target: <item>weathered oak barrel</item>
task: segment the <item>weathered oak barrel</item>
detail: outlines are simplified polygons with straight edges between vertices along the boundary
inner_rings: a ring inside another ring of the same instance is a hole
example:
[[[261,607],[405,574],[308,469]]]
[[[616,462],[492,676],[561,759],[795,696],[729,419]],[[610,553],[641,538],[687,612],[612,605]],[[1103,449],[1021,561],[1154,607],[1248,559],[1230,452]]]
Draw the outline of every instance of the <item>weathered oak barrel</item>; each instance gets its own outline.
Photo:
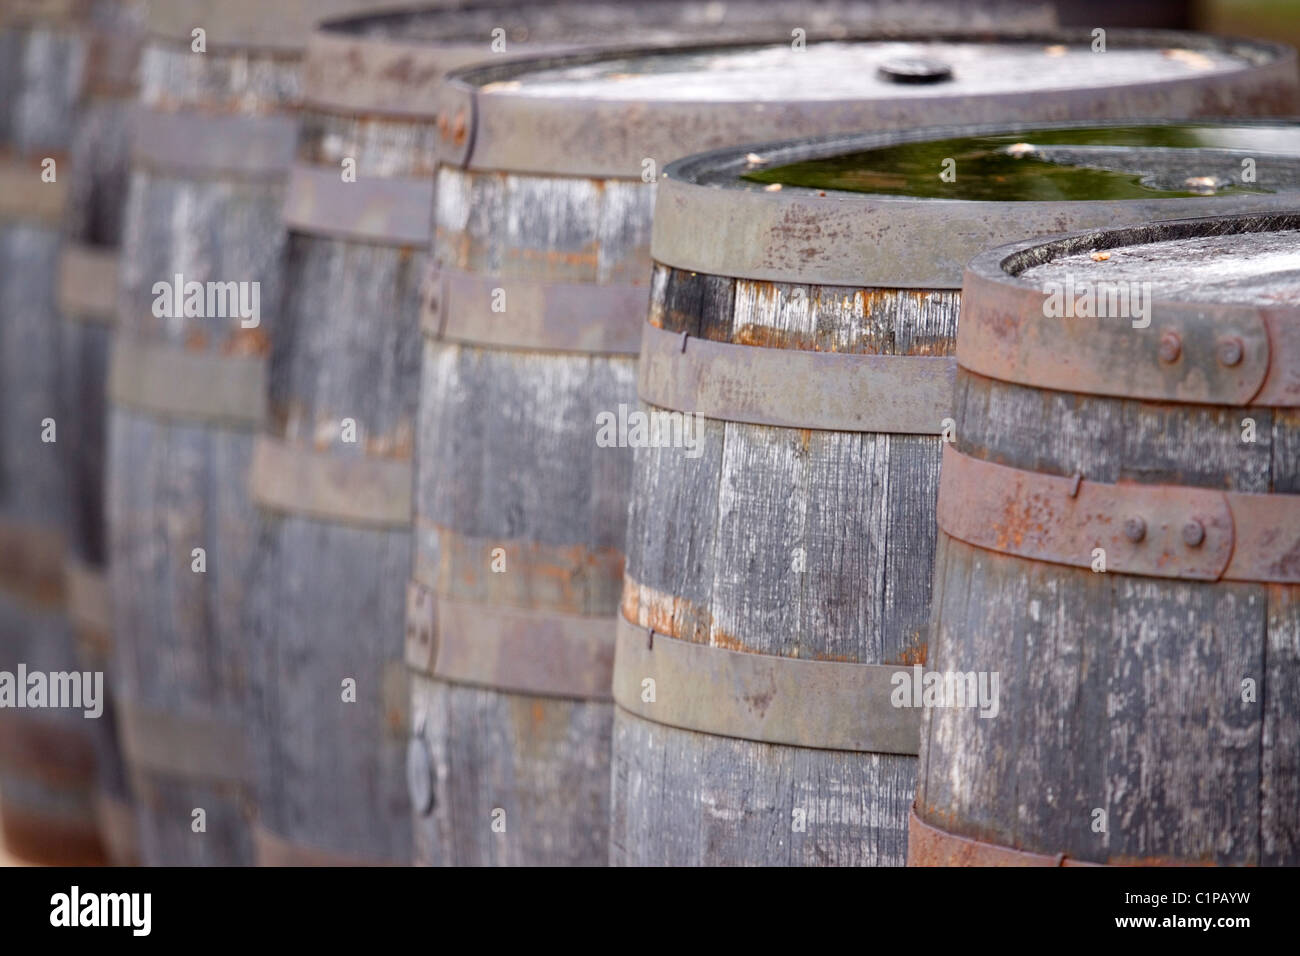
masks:
[[[296,138],[301,56],[314,16],[365,6],[361,1],[152,3],[147,25],[151,35],[140,62],[140,105],[135,119],[118,303],[118,331],[109,367],[109,566],[122,734],[137,803],[142,862],[231,864],[252,861],[248,790],[252,767],[242,722],[249,680],[249,651],[244,623],[257,518],[247,489],[254,434],[264,412],[268,334],[282,299],[284,236],[279,213]]]
[[[61,224],[68,200],[68,156],[87,55],[83,4],[28,1],[0,9],[0,410],[0,663],[7,687],[0,717],[0,819],[4,841],[15,855],[47,863],[92,863],[103,859],[93,814],[94,740],[100,723],[71,708],[14,709],[28,702],[28,686],[14,686],[27,673],[78,672],[74,643],[64,608],[63,560],[69,532],[67,448],[70,438],[60,407],[60,326],[55,293]]]
[[[256,744],[259,821],[253,838],[262,863],[406,862],[411,856],[411,814],[404,773],[410,692],[403,657],[404,598],[410,571],[411,465],[420,365],[419,298],[432,222],[434,141],[440,79],[450,69],[497,56],[494,31],[503,30],[504,56],[544,44],[589,44],[621,36],[677,43],[691,31],[785,35],[788,3],[752,2],[714,6],[698,2],[656,2],[630,8],[606,3],[477,4],[464,9],[411,11],[333,21],[311,39],[303,69],[305,118],[285,203],[288,246],[285,307],[271,331],[270,413],[253,451],[251,489],[265,519],[250,573],[251,735]],[[840,3],[814,11],[811,28],[887,20],[888,4]],[[919,17],[969,10],[972,4],[921,4]]]
[[[956,443],[945,448],[940,489],[930,668],[956,674],[997,674],[1000,695],[993,720],[959,706],[928,707],[909,859],[916,865],[1223,864],[1296,865],[1300,849],[1300,493],[1300,214],[1268,214],[1163,222],[1004,247],[974,259],[966,272],[957,349]]]
[[[70,525],[64,569],[65,594],[83,668],[99,672],[109,671],[111,633],[106,566],[107,555],[104,488],[107,409],[105,393],[112,322],[116,316],[117,261],[127,186],[130,114],[135,91],[135,74],[142,42],[143,4],[137,0],[95,0],[87,13],[85,74],[70,153],[68,210],[65,215],[65,239],[58,268],[57,295],[62,317],[61,385],[64,404],[60,416],[71,494]],[[95,737],[96,761],[95,815],[109,860],[117,865],[135,863],[134,826],[127,776],[117,740],[115,710],[111,693],[107,693],[101,727]],[[113,682],[106,677],[106,693]]]
[[[446,84],[435,211],[434,271],[423,319],[427,335],[417,445],[415,552],[407,652],[414,678],[411,786],[417,814],[416,859],[423,862],[594,863],[607,859],[611,675],[632,461],[626,442],[597,440],[601,418],[634,405],[635,360],[650,289],[649,238],[654,172],[682,153],[759,138],[939,121],[958,107],[970,118],[1198,112],[1236,99],[1252,113],[1288,109],[1295,93],[1294,59],[1267,45],[1246,57],[1212,41],[1179,35],[1111,36],[1105,63],[1075,36],[1051,34],[1024,39],[862,41],[578,57],[466,71]],[[910,56],[941,62],[927,84],[910,83]],[[794,220],[786,225],[793,249],[809,238]],[[1164,49],[1192,47],[1197,57],[1166,57]],[[699,239],[708,245],[717,224],[705,221]]]
[[[1239,145],[1288,141],[1290,156],[1258,156],[1258,188],[1300,190],[1300,126],[977,127],[888,133],[721,151],[672,164],[659,188],[652,249],[656,268],[639,369],[639,415],[650,436],[636,451],[615,670],[611,860],[623,864],[903,864],[922,713],[896,693],[926,663],[942,435],[950,433],[961,264],[999,235],[1048,233],[1061,227],[1294,204],[1296,195],[1245,192]],[[1224,178],[1214,198],[1190,194],[1183,182],[1192,174]],[[938,176],[948,157],[958,157],[952,182]]]

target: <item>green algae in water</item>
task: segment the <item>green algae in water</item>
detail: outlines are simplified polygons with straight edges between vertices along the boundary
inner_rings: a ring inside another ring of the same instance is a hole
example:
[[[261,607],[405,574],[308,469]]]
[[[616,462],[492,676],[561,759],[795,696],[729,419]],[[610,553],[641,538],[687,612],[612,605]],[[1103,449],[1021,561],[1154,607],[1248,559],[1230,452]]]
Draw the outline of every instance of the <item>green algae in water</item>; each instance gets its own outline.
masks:
[[[1192,197],[1272,192],[1259,186],[1220,181],[1215,190],[1164,188],[1144,181],[1145,172],[1103,167],[1099,150],[1095,164],[1055,162],[1014,147],[1022,143],[1038,147],[1115,147],[1116,165],[1141,166],[1123,161],[1122,148],[1215,149],[1262,153],[1283,151],[1300,155],[1300,129],[1186,125],[1150,126],[1072,128],[902,144],[746,172],[741,178],[754,182],[870,194],[973,201],[1053,201]],[[956,181],[944,183],[939,175],[947,158],[956,160]]]

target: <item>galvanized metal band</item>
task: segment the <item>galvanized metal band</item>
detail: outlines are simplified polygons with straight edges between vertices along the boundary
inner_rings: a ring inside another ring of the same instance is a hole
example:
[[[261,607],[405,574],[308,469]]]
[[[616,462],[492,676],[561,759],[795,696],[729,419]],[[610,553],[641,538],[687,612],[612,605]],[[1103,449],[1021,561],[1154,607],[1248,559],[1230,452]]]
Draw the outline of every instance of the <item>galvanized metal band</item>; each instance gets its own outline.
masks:
[[[389,862],[321,849],[282,838],[260,825],[253,825],[252,832],[256,863],[260,867],[365,867],[394,865]]]
[[[109,370],[108,394],[111,401],[120,406],[170,419],[212,422],[247,428],[259,424],[265,415],[266,361],[262,357],[228,356],[188,352],[172,346],[151,344],[119,335],[114,343]]]
[[[118,705],[119,728],[124,755],[134,771],[145,771],[187,778],[199,778],[235,783],[247,783],[251,778],[251,769],[244,734],[237,724],[223,720],[147,709],[121,700]]]
[[[368,115],[375,114],[431,121],[438,116],[438,92],[445,72],[484,60],[484,44],[414,42],[390,37],[374,37],[346,32],[349,20],[323,26],[310,37],[303,69],[303,100],[306,105],[343,113]],[[448,26],[454,26],[456,16],[463,16],[462,11],[448,10]],[[365,17],[355,22],[365,24]]]
[[[929,356],[848,354],[738,345],[688,337],[646,324],[643,331],[638,390],[640,398],[651,405],[727,421],[795,428],[914,434],[940,434],[943,419],[951,414],[955,359]]]
[[[634,624],[619,614],[617,626],[617,646],[612,693],[618,706],[647,720],[684,729],[759,742],[820,749],[913,755],[919,752],[921,708],[895,707],[891,700],[895,674],[909,672],[902,666],[818,661],[728,650],[667,637]],[[654,700],[643,700],[647,680],[654,680]]]
[[[0,156],[0,224],[7,221],[28,222],[57,229],[61,224],[69,193],[66,170],[52,182],[42,181],[41,158],[22,159],[14,156]],[[64,165],[56,155],[56,171]]]
[[[106,571],[93,567],[69,556],[64,563],[63,572],[66,591],[66,603],[70,620],[77,629],[95,636],[98,643],[103,645],[103,650],[107,650],[107,642],[112,630],[112,618],[109,585]]]
[[[65,595],[64,574],[65,536],[57,530],[41,526],[0,519],[0,590],[38,607],[55,607],[62,601]]]
[[[433,210],[434,184],[432,178],[379,178],[363,176],[354,182],[343,182],[341,169],[299,165],[291,169],[283,216],[288,229],[315,235],[376,242],[399,246],[427,247],[430,241]]]
[[[439,126],[438,159],[451,166],[544,175],[640,179],[645,157],[671,159],[737,144],[862,130],[941,125],[958,115],[985,124],[1013,116],[1042,123],[1065,116],[1160,116],[1174,118],[1205,114],[1208,100],[1240,104],[1245,115],[1273,115],[1294,108],[1296,53],[1278,44],[1233,42],[1245,63],[1236,71],[1151,81],[1044,91],[1027,90],[976,95],[956,89],[949,94],[920,97],[881,96],[838,99],[696,100],[537,96],[517,89],[519,76],[634,57],[653,51],[624,49],[471,68],[450,73],[440,95],[440,114],[449,120]],[[1112,30],[1107,37],[1113,45],[1192,48],[1222,47],[1222,42],[1177,32]],[[1003,40],[1031,45],[1092,43],[1086,30],[1001,35]],[[728,49],[722,44],[675,47],[675,55]],[[931,35],[875,35],[874,40],[961,39]]]
[[[111,324],[116,320],[119,251],[69,242],[64,247],[60,259],[57,291],[59,306],[65,316],[73,319]]]
[[[426,280],[421,322],[426,335],[436,339],[485,347],[635,356],[640,349],[641,329],[649,303],[649,286],[641,285],[549,282],[479,275],[431,267]],[[503,300],[505,309],[497,311],[492,307]]]
[[[230,177],[277,180],[285,177],[293,163],[298,127],[296,118],[289,115],[254,116],[187,112],[165,112],[144,108],[134,111],[132,138],[132,160],[136,164],[159,173],[198,177]]]
[[[285,512],[344,523],[385,528],[410,528],[412,515],[411,498],[413,469],[410,460],[385,459],[356,455],[341,456],[301,447],[261,434],[255,441],[250,476],[251,495],[257,504],[272,511]]]
[[[1169,485],[1112,484],[1031,472],[970,457],[944,445],[937,515],[939,526],[946,534],[975,546],[1023,558],[1089,569],[1095,563],[1094,549],[1104,549],[1106,571],[1152,577],[1213,581],[1224,580],[1263,583],[1300,583],[1300,495],[1245,493]]]
[[[481,686],[512,693],[598,701],[611,700],[610,683],[614,660],[614,619],[605,617],[590,617],[461,601],[437,594],[414,580],[408,586],[406,658],[412,669],[447,681]]]
[[[189,44],[193,29],[201,27],[206,31],[209,49],[219,47],[280,50],[287,52],[299,52],[305,47],[312,28],[321,21],[331,17],[374,10],[377,0],[276,0],[272,4],[262,0],[150,0],[148,26],[154,36]]]
[[[618,548],[581,541],[562,543],[507,536],[503,534],[475,535],[449,527],[419,514],[413,520],[415,541],[412,577],[434,593],[445,594],[466,602],[528,608],[580,617],[613,615],[622,593],[625,556]],[[508,568],[508,573],[494,572],[492,567]]]
[[[1044,289],[1008,273],[1003,266],[1044,243],[1026,242],[1003,247],[975,258],[966,271],[956,359],[963,368],[989,378],[1032,387],[1134,399],[1235,406],[1300,407],[1300,308],[1285,305],[1260,306],[1148,300],[1149,315],[1138,318],[1091,318],[1060,314],[1073,297],[1067,287]],[[1126,237],[1148,242],[1155,231],[1170,237],[1214,234],[1229,217],[1215,217],[1088,234],[1105,240],[1108,247],[1124,243]],[[1220,357],[1219,344],[1235,339],[1240,347],[1239,360],[1227,365]],[[1161,354],[1171,336],[1177,343],[1176,358],[1165,362]],[[1254,222],[1273,223],[1294,217],[1260,216]],[[1075,244],[1081,237],[1059,240]]]
[[[951,867],[1088,867],[1105,865],[1072,859],[1063,853],[1052,855],[1034,853],[1001,846],[956,835],[932,826],[920,819],[913,806],[909,814],[908,841],[908,867],[946,866]]]

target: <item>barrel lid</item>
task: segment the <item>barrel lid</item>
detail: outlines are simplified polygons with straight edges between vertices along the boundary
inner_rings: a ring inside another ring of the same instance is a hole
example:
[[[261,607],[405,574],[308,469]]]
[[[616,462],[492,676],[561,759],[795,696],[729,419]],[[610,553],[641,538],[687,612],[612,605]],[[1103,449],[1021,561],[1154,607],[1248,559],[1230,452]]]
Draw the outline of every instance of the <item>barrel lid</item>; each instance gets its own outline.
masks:
[[[306,46],[312,27],[327,18],[366,11],[400,8],[411,4],[402,0],[149,0],[147,23],[150,35],[165,40],[190,43],[195,27],[206,30],[208,48],[232,47],[299,52]],[[426,0],[424,5],[436,5]]]
[[[1296,85],[1296,51],[1276,44],[1219,39],[1174,31],[1112,31],[1106,33],[1106,53],[1092,53],[1092,35],[1078,31],[1019,34],[866,36],[803,45],[716,44],[657,51],[640,48],[478,67],[452,74],[444,87],[447,127],[439,141],[439,159],[449,165],[527,173],[636,178],[687,154],[763,139],[940,124],[960,115],[972,122],[1065,120],[1080,117],[1235,115],[1272,115],[1293,109]],[[880,72],[881,67],[904,58],[937,61],[951,67],[951,77],[930,83],[897,82]]]
[[[696,156],[670,165],[659,182],[651,249],[655,261],[685,270],[759,280],[859,287],[959,289],[965,263],[975,255],[1010,238],[1040,236],[1105,225],[1291,206],[1300,198],[1300,126],[1296,122],[1222,120],[1189,124],[1170,121],[989,125],[893,131],[735,148]],[[898,148],[915,144],[933,168],[934,184],[981,198],[934,198],[942,192],[925,186],[923,195],[906,195],[907,177],[876,176],[873,181],[897,188],[895,195],[769,184],[741,178],[752,174],[781,179],[781,167],[802,168],[839,157],[898,156]],[[997,170],[963,179],[963,171],[985,155],[1019,146],[1035,148],[1040,170],[1062,165],[1061,183],[1042,174],[1043,187],[1025,188],[1017,200],[1015,183],[1007,185],[1007,199],[995,199]],[[945,185],[939,178],[948,146],[956,153],[956,181]],[[1242,183],[1243,159],[1254,159],[1255,183]],[[1206,195],[1187,180],[1213,181],[1217,190]],[[927,152],[934,143],[945,144],[943,158]],[[1149,144],[1182,140],[1188,148]],[[1122,185],[1121,198],[1106,195]],[[1141,179],[1163,189],[1140,186]],[[1072,144],[1045,146],[1048,140]]]
[[[646,47],[680,47],[684,38],[786,43],[797,30],[814,39],[841,37],[864,30],[943,29],[958,21],[970,29],[1043,29],[1056,25],[1053,6],[1044,0],[829,0],[813,3],[778,0],[660,0],[631,4],[599,0],[540,0],[522,5],[516,0],[476,0],[472,3],[344,16],[320,23],[309,41],[304,71],[304,99],[309,105],[330,110],[428,119],[438,114],[437,92],[445,73],[475,64],[496,63],[633,42]]]
[[[971,261],[965,274],[957,351],[958,365],[987,377],[1033,387],[1139,399],[1233,406],[1300,407],[1300,201],[1290,210],[1154,222],[1015,243],[982,253]]]

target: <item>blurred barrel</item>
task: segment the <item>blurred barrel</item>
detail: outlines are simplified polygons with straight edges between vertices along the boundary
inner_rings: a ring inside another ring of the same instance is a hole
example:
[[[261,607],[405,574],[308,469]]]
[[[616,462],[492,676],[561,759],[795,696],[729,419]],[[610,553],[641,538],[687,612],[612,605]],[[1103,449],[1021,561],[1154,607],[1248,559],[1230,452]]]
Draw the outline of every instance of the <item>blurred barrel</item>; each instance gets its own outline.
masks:
[[[481,3],[454,10],[420,10],[331,21],[312,37],[304,66],[304,122],[284,207],[289,231],[285,307],[271,331],[270,414],[253,448],[251,491],[265,518],[250,576],[251,736],[258,744],[258,859],[268,863],[407,862],[411,854],[411,815],[404,772],[410,696],[402,645],[405,582],[410,576],[410,488],[420,361],[419,298],[432,222],[434,144],[440,79],[448,69],[540,47],[587,45],[624,38],[672,45],[693,32],[785,36],[789,5],[761,0],[723,5],[672,1],[629,6],[606,3]],[[890,4],[840,2],[811,10],[805,25],[814,31],[870,23],[908,21]],[[991,18],[999,4],[919,3],[908,15],[937,24],[958,9]],[[1041,5],[1001,5],[1010,15],[1035,26]],[[346,680],[354,681],[353,698],[340,708]],[[503,51],[494,46],[494,30],[502,30]]]
[[[416,855],[419,862],[598,863],[607,859],[611,678],[632,459],[628,447],[600,447],[600,420],[635,405],[635,363],[648,299],[650,222],[656,172],[682,153],[762,138],[937,121],[958,109],[972,119],[1197,112],[1223,102],[1264,113],[1289,108],[1295,95],[1294,55],[1263,45],[1248,52],[1186,35],[1111,36],[1108,54],[1092,54],[1078,35],[1043,34],[1024,39],[862,41],[613,54],[497,66],[459,73],[445,86],[435,210],[434,267],[423,318],[426,331],[415,487],[415,558],[409,614],[408,659],[414,669],[411,786],[417,813]],[[780,226],[791,250],[816,241],[816,231],[794,218]],[[708,221],[697,237],[702,243],[745,242]],[[916,56],[926,59],[924,83],[910,83]],[[1164,49],[1190,47],[1197,57],[1166,57]]]
[[[0,669],[14,678],[23,664],[28,672],[72,672],[78,669],[73,639],[64,610],[63,562],[70,526],[66,449],[71,437],[60,406],[60,327],[55,293],[61,222],[68,202],[70,145],[87,52],[83,4],[23,1],[0,10],[0,410]],[[10,701],[0,713],[0,818],[5,843],[16,856],[54,864],[94,863],[103,859],[92,803],[97,724],[74,709],[14,710]]]
[[[943,452],[930,666],[941,671],[999,674],[1000,702],[993,720],[961,706],[928,709],[909,858],[913,865],[1225,864],[1294,865],[1300,861],[1300,647],[1300,352],[1300,214],[1269,214],[1154,223],[1000,248],[975,259],[966,272],[957,350],[956,441]]]
[[[367,6],[359,0],[261,3],[227,2],[153,2],[146,25],[150,36],[141,58],[120,271],[118,330],[109,365],[108,548],[122,736],[138,806],[140,856],[146,864],[233,864],[252,861],[248,791],[252,767],[243,725],[250,655],[243,621],[257,524],[247,479],[255,430],[264,415],[268,329],[281,307],[284,237],[279,217],[296,137],[302,51],[314,16]]]
[[[962,263],[1001,236],[1294,203],[1300,190],[1300,126],[1238,127],[1188,125],[955,128],[872,134],[715,152],[670,165],[658,195],[652,246],[656,272],[640,360],[638,413],[668,431],[695,416],[694,449],[674,442],[636,451],[614,681],[612,861],[632,865],[902,865],[921,724],[921,709],[895,694],[926,661],[942,436],[953,428],[951,391]],[[1259,157],[1259,188],[1293,190],[1290,196],[1240,190],[1241,145],[1288,140],[1290,156]],[[1212,196],[1189,195],[1183,183],[1190,173],[1232,179],[1239,186]],[[959,157],[951,183],[935,174],[951,156]],[[1107,193],[1141,176],[1152,182],[1117,195]]]
[[[64,430],[71,506],[69,537],[64,569],[66,599],[82,665],[91,671],[108,672],[112,629],[106,569],[107,554],[104,489],[107,411],[105,394],[112,323],[116,315],[117,261],[127,186],[130,118],[142,38],[143,4],[137,0],[96,0],[87,12],[85,76],[70,153],[69,202],[65,217],[65,239],[57,274],[58,304],[63,317],[61,386],[64,404],[60,421]],[[114,704],[110,693],[96,740],[96,817],[110,862],[123,865],[135,862],[134,821],[126,772],[118,744]]]

